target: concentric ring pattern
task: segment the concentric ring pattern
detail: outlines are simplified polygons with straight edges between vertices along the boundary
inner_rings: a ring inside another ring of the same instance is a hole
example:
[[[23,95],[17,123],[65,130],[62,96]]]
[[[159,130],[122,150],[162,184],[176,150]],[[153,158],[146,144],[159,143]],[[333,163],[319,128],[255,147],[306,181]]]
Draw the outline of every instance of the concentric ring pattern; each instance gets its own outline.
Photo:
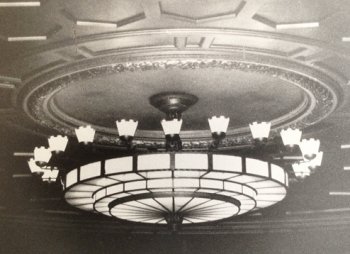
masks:
[[[67,173],[65,181],[65,198],[68,203],[80,209],[96,212],[123,220],[135,222],[165,224],[169,214],[176,214],[181,217],[183,224],[208,222],[220,220],[270,206],[280,201],[285,197],[288,186],[288,174],[284,169],[277,165],[262,160],[231,155],[199,153],[164,153],[137,155],[110,159],[91,163],[72,170]]]

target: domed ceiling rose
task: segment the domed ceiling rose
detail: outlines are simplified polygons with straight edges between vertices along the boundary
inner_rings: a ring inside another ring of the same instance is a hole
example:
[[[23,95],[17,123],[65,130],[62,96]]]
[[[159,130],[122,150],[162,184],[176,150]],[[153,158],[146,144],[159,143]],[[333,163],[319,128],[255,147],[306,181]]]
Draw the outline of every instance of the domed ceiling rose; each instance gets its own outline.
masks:
[[[55,103],[54,99],[57,93],[77,82],[89,81],[110,75],[117,75],[123,73],[131,74],[141,72],[171,70],[208,70],[223,69],[227,71],[236,71],[259,74],[279,79],[297,87],[303,92],[303,100],[299,105],[285,114],[274,119],[269,119],[272,123],[272,135],[282,128],[291,127],[301,129],[314,124],[327,117],[336,107],[339,99],[336,90],[321,79],[317,79],[313,77],[279,67],[258,63],[252,63],[232,60],[232,56],[214,58],[213,56],[197,55],[197,58],[175,55],[164,57],[145,57],[141,61],[139,57],[133,61],[126,62],[115,56],[108,56],[99,60],[93,59],[69,67],[65,67],[49,73],[31,81],[26,87],[31,89],[24,89],[20,95],[25,111],[33,120],[42,125],[68,135],[74,135],[74,127],[91,124],[64,113]],[[206,131],[194,129],[182,132],[185,148],[208,147],[212,135]],[[253,141],[249,134],[249,128],[240,126],[227,131],[227,139],[222,146],[230,147],[242,144],[248,144]],[[161,131],[140,130],[136,133],[135,140],[139,145],[160,147],[164,145]],[[97,131],[96,136],[97,142],[114,144],[117,142],[115,138],[116,132],[114,128],[92,124]],[[71,69],[80,69],[72,74]],[[221,98],[212,98],[217,101]]]

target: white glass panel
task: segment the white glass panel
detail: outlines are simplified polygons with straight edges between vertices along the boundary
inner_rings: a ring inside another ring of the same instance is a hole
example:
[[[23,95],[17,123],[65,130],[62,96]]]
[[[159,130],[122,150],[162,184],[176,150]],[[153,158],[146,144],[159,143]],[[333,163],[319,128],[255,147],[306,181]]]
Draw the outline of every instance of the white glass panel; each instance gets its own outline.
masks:
[[[247,184],[250,186],[256,189],[261,188],[267,188],[281,186],[281,184],[270,180],[265,180],[267,181],[254,182]]]
[[[131,182],[125,183],[125,190],[127,191],[129,190],[144,189],[146,188],[146,181],[137,181],[135,182]]]
[[[174,187],[177,188],[181,187],[198,188],[199,186],[199,179],[174,179]]]
[[[271,165],[271,177],[276,180],[282,183],[286,182],[285,181],[285,173],[284,169],[276,165],[272,164]]]
[[[222,191],[218,192],[218,194],[226,196],[234,197],[239,194],[235,193],[234,193],[230,191]]]
[[[265,178],[255,176],[245,175],[241,175],[230,179],[230,181],[232,181],[242,183],[248,183],[252,182],[259,181],[263,180]]]
[[[128,174],[123,174],[113,175],[109,177],[120,181],[131,181],[135,180],[144,179],[141,176],[135,173],[126,173]]]
[[[255,197],[256,196],[256,192],[250,188],[246,186],[243,186],[243,194],[247,195],[251,197]]]
[[[113,199],[121,198],[132,195],[128,193],[118,193],[120,194],[115,194],[112,196],[111,197],[115,198]]]
[[[142,190],[130,191],[127,192],[133,195],[141,194],[145,193],[149,193],[149,191],[145,189]]]
[[[80,180],[84,180],[90,178],[100,176],[101,172],[101,162],[94,162],[80,167]]]
[[[237,156],[221,155],[213,155],[213,169],[217,170],[232,171],[238,172],[242,172],[242,158]]]
[[[172,188],[172,179],[159,179],[155,180],[149,180],[148,183],[148,188]]]
[[[216,193],[220,192],[221,189],[216,189],[214,190],[210,189],[200,188],[199,187],[198,192],[209,193]]]
[[[84,184],[79,184],[75,186],[70,189],[70,191],[89,191],[93,192],[102,187],[98,186],[96,186]]]
[[[230,182],[224,182],[224,189],[228,191],[239,192],[237,193],[242,193],[242,185]]]
[[[77,206],[77,208],[88,211],[92,211],[93,209],[93,204],[87,204],[83,205]]]
[[[174,173],[174,177],[178,178],[179,177],[184,178],[188,177],[192,178],[195,177],[199,177],[206,173],[208,171],[201,171],[179,170],[175,170]]]
[[[267,177],[269,176],[268,163],[264,161],[258,160],[256,159],[246,158],[246,169],[247,173],[264,176]]]
[[[118,193],[123,191],[123,184],[117,184],[119,185],[112,186],[107,188],[107,195],[112,195],[110,194]]]
[[[130,155],[129,157],[126,157],[111,159],[105,161],[105,170],[106,174],[110,174],[124,172],[132,171],[132,167],[133,159]]]
[[[164,171],[158,171],[140,172],[139,174],[143,175],[145,177],[150,179],[159,178],[171,178],[172,174],[172,171],[168,170]]]
[[[113,179],[107,178],[97,178],[99,179],[95,179],[87,181],[86,183],[102,186],[112,185],[113,184],[118,183],[118,181]]]
[[[94,196],[95,200],[98,200],[102,198],[107,195],[106,189],[103,189],[101,190],[97,192],[96,192]]]
[[[175,211],[178,211],[180,209],[192,199],[193,198],[181,197],[177,197],[173,198],[175,199]]]
[[[228,179],[233,177],[237,175],[238,174],[232,173],[220,172],[214,171],[212,171],[210,172],[203,177],[206,178],[212,178],[222,180]]]
[[[72,185],[77,182],[77,169],[75,169],[67,173],[66,178],[66,188]]]
[[[201,187],[204,188],[223,189],[223,181],[213,180],[201,179],[200,182]]]
[[[208,169],[208,158],[207,154],[192,154],[188,153],[190,154],[175,154],[175,168],[178,169]]]
[[[142,170],[161,169],[170,169],[170,155],[168,154],[152,154],[150,155],[142,155],[138,156],[138,170]]]
[[[142,199],[144,200],[140,200],[139,202],[145,204],[154,208],[158,210],[165,211],[167,210],[164,208],[158,203],[155,200],[151,199]]]
[[[166,198],[158,198],[154,199],[156,200],[166,208],[170,211],[174,210],[173,209],[173,198],[169,197],[164,197]]]

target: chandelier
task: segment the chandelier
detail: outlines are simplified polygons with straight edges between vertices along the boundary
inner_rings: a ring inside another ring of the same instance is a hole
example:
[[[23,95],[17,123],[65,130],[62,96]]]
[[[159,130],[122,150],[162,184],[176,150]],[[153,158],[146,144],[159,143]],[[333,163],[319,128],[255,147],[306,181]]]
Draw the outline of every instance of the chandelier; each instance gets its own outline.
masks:
[[[183,224],[203,223],[218,221],[274,205],[285,198],[290,182],[303,179],[311,174],[322,162],[323,152],[319,152],[320,142],[314,139],[302,139],[302,132],[297,129],[284,129],[280,131],[282,145],[278,145],[278,153],[270,146],[276,146],[275,141],[269,139],[271,122],[255,122],[249,125],[252,137],[255,141],[254,146],[228,151],[219,148],[225,138],[230,119],[223,116],[213,116],[208,120],[213,139],[208,150],[183,150],[181,137],[182,113],[197,102],[198,98],[190,94],[173,92],[157,94],[150,98],[150,104],[166,114],[161,123],[165,137],[164,149],[145,151],[140,151],[133,140],[138,126],[138,121],[124,119],[116,122],[119,140],[125,148],[124,156],[104,158],[86,164],[77,162],[70,168],[61,168],[58,162],[63,155],[69,141],[67,136],[51,136],[48,140],[48,147],[35,147],[34,156],[28,163],[32,173],[40,176],[43,181],[54,182],[59,179],[63,187],[64,197],[68,204],[83,210],[114,217],[122,221],[157,224],[169,224],[173,229]],[[81,143],[80,148],[93,145],[95,130],[90,126],[83,126],[75,129],[77,141]]]

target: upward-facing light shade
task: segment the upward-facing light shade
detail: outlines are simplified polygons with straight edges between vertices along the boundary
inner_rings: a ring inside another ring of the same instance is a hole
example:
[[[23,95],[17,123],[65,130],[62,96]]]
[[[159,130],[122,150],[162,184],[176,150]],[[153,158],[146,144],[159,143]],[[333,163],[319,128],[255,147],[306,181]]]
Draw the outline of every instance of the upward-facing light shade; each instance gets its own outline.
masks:
[[[209,124],[211,132],[214,133],[220,134],[221,133],[226,133],[229,123],[230,118],[223,116],[218,117],[214,116],[213,117],[208,119]]]
[[[68,137],[59,135],[57,136],[51,136],[48,140],[49,146],[50,151],[61,152],[65,151],[68,141]]]
[[[161,122],[162,127],[165,135],[178,135],[180,133],[182,124],[182,119],[178,120],[179,119],[175,119],[167,121],[168,120],[163,119]]]
[[[299,129],[293,129],[290,128],[286,129],[285,131],[285,129],[280,132],[281,137],[284,145],[287,146],[294,146],[299,144],[300,142],[301,137],[302,133]]]
[[[271,126],[271,123],[269,122],[262,122],[260,123],[256,122],[251,123],[253,124],[249,124],[249,125],[251,132],[252,135],[254,139],[261,139],[268,138]]]
[[[317,153],[318,155],[320,145],[320,141],[312,138],[313,139],[302,139],[299,145],[301,151],[304,157],[311,157],[316,155]]]
[[[308,161],[310,166],[311,167],[313,168],[321,166],[323,157],[323,152],[321,151],[317,153],[315,158],[311,159],[313,160]]]
[[[89,125],[87,126],[82,126],[76,129],[75,130],[76,136],[78,140],[79,143],[89,143],[93,142],[95,134],[95,130],[90,126]]]
[[[35,162],[44,163],[48,163],[52,155],[51,152],[51,150],[42,146],[43,147],[35,147],[34,152],[34,158]]]
[[[311,172],[309,168],[309,166],[310,166],[308,162],[304,162],[300,163],[296,163],[292,164],[292,167],[296,177],[301,178],[305,178],[306,176],[310,176]]]
[[[42,171],[42,169],[36,164],[34,159],[32,157],[28,162],[29,170],[30,168],[31,173],[41,173]]]
[[[59,170],[55,169],[49,170],[51,169],[46,169],[48,170],[43,170],[42,180],[45,181],[56,181],[57,178],[59,173]]]
[[[117,128],[118,130],[119,136],[132,137],[134,136],[138,125],[138,121],[130,120],[132,119],[128,120],[123,119],[120,121],[116,121]]]

